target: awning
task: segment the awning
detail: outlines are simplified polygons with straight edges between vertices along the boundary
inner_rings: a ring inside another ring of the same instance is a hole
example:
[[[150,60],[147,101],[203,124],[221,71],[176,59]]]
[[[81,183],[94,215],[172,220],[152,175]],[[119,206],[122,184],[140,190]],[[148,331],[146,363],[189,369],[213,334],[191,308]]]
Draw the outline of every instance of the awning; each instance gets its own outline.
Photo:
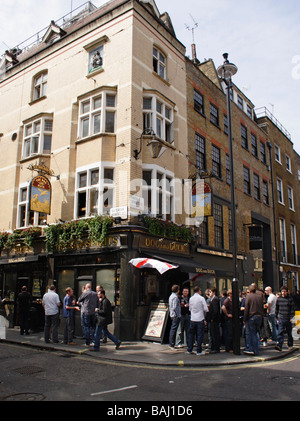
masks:
[[[162,261],[158,259],[148,258],[135,258],[137,259],[132,259],[128,262],[139,269],[146,268],[151,268],[155,269],[161,274],[162,274],[169,270],[173,269],[177,269],[178,267],[177,265],[173,265],[167,262]]]
[[[161,255],[149,253],[148,252],[146,253],[142,253],[144,254],[155,259],[171,263],[171,264],[179,266],[179,268],[182,272],[202,274],[205,275],[215,275],[216,273],[215,269],[208,267],[197,262],[192,258],[187,258],[176,256],[165,255]]]

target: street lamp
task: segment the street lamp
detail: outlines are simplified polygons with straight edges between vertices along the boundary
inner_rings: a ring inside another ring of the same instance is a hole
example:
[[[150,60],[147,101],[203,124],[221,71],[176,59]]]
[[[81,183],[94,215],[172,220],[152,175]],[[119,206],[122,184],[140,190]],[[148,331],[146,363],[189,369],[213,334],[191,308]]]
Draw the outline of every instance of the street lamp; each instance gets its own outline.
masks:
[[[224,61],[223,65],[219,66],[217,70],[218,76],[223,80],[226,85],[227,106],[228,120],[228,134],[230,157],[231,188],[231,214],[232,224],[233,242],[232,246],[233,256],[233,272],[232,291],[233,313],[233,353],[240,356],[240,337],[239,314],[239,284],[237,276],[237,243],[236,220],[235,184],[234,181],[234,167],[233,148],[232,129],[231,106],[231,98],[232,82],[231,78],[238,72],[238,67],[228,61],[228,53],[223,54]]]
[[[143,136],[146,136],[151,137],[150,138],[147,144],[151,149],[151,157],[155,159],[160,157],[167,148],[163,146],[163,144],[156,137],[156,136],[155,132],[151,129],[145,129],[141,134],[140,139],[140,146],[139,150],[137,149],[134,150],[134,158],[137,160],[142,150],[142,146]]]

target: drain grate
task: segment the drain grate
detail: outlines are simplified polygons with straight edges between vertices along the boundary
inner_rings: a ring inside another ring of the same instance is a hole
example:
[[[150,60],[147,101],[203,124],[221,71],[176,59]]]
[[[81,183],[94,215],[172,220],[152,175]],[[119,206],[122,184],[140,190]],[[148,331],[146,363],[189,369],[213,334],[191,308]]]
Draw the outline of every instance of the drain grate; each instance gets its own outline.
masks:
[[[37,393],[19,393],[15,394],[9,395],[3,398],[3,401],[41,401],[45,399],[45,397],[43,394]]]
[[[24,366],[26,367],[21,367],[14,370],[16,372],[23,375],[32,375],[37,374],[41,372],[45,371],[43,368],[35,366]]]
[[[300,378],[295,377],[291,376],[278,376],[280,377],[276,377],[272,378],[272,381],[279,384],[286,385],[296,385],[300,384]]]

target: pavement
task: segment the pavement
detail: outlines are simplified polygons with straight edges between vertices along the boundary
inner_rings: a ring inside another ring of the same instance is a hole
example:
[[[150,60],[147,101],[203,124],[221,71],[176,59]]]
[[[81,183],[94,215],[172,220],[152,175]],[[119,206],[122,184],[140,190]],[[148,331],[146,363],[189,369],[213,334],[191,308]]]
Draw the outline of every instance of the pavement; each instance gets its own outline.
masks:
[[[86,347],[84,339],[78,338],[74,339],[75,345],[67,345],[62,342],[63,337],[59,334],[59,343],[44,343],[43,332],[35,333],[28,335],[21,335],[18,328],[6,329],[5,339],[0,339],[0,344],[5,343],[16,344],[42,350],[55,351],[66,353],[70,356],[75,355],[83,355],[102,360],[109,363],[118,363],[164,367],[210,367],[239,364],[259,363],[279,359],[283,359],[300,350],[300,340],[294,340],[294,348],[288,348],[286,342],[281,352],[275,349],[275,343],[267,343],[267,346],[261,346],[259,356],[246,355],[243,353],[244,341],[241,337],[241,350],[240,355],[236,355],[221,348],[221,352],[216,354],[209,354],[207,348],[204,346],[205,355],[197,356],[196,354],[188,355],[186,347],[173,350],[166,344],[155,343],[150,341],[122,342],[119,349],[115,349],[115,344],[109,340],[105,344],[101,343],[99,352],[95,352],[92,347]]]

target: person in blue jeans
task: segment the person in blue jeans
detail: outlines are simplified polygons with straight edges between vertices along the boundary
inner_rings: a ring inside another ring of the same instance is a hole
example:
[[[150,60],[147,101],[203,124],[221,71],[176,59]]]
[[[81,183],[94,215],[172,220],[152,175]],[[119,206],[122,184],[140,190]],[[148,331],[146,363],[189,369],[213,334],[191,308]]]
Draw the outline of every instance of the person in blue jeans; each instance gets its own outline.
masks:
[[[205,321],[205,316],[208,311],[208,308],[204,298],[201,295],[201,290],[198,286],[194,286],[194,295],[190,298],[189,305],[191,316],[189,335],[188,348],[187,353],[192,355],[193,351],[194,338],[196,337],[197,343],[197,355],[205,355],[205,353],[202,349],[202,345],[204,333]]]
[[[121,346],[121,341],[115,336],[109,332],[107,326],[112,323],[112,311],[111,304],[105,294],[104,290],[100,291],[100,296],[101,302],[100,300],[99,308],[96,312],[97,322],[95,335],[94,350],[99,352],[100,346],[100,340],[102,332],[104,336],[108,337],[111,341],[115,343],[117,349]]]
[[[294,306],[294,302],[292,298],[288,293],[288,288],[285,286],[281,286],[281,296],[277,298],[276,305],[275,314],[278,321],[278,328],[277,343],[275,347],[278,351],[282,351],[282,347],[284,342],[284,333],[286,329],[288,339],[288,347],[293,347],[292,324],[292,320],[295,314]]]
[[[263,298],[261,294],[256,292],[256,287],[253,283],[249,288],[250,293],[246,298],[244,314],[244,321],[246,325],[246,330],[247,344],[248,348],[243,351],[245,354],[252,355],[258,355],[259,353],[258,334],[262,323],[262,319],[264,314],[264,309]]]

